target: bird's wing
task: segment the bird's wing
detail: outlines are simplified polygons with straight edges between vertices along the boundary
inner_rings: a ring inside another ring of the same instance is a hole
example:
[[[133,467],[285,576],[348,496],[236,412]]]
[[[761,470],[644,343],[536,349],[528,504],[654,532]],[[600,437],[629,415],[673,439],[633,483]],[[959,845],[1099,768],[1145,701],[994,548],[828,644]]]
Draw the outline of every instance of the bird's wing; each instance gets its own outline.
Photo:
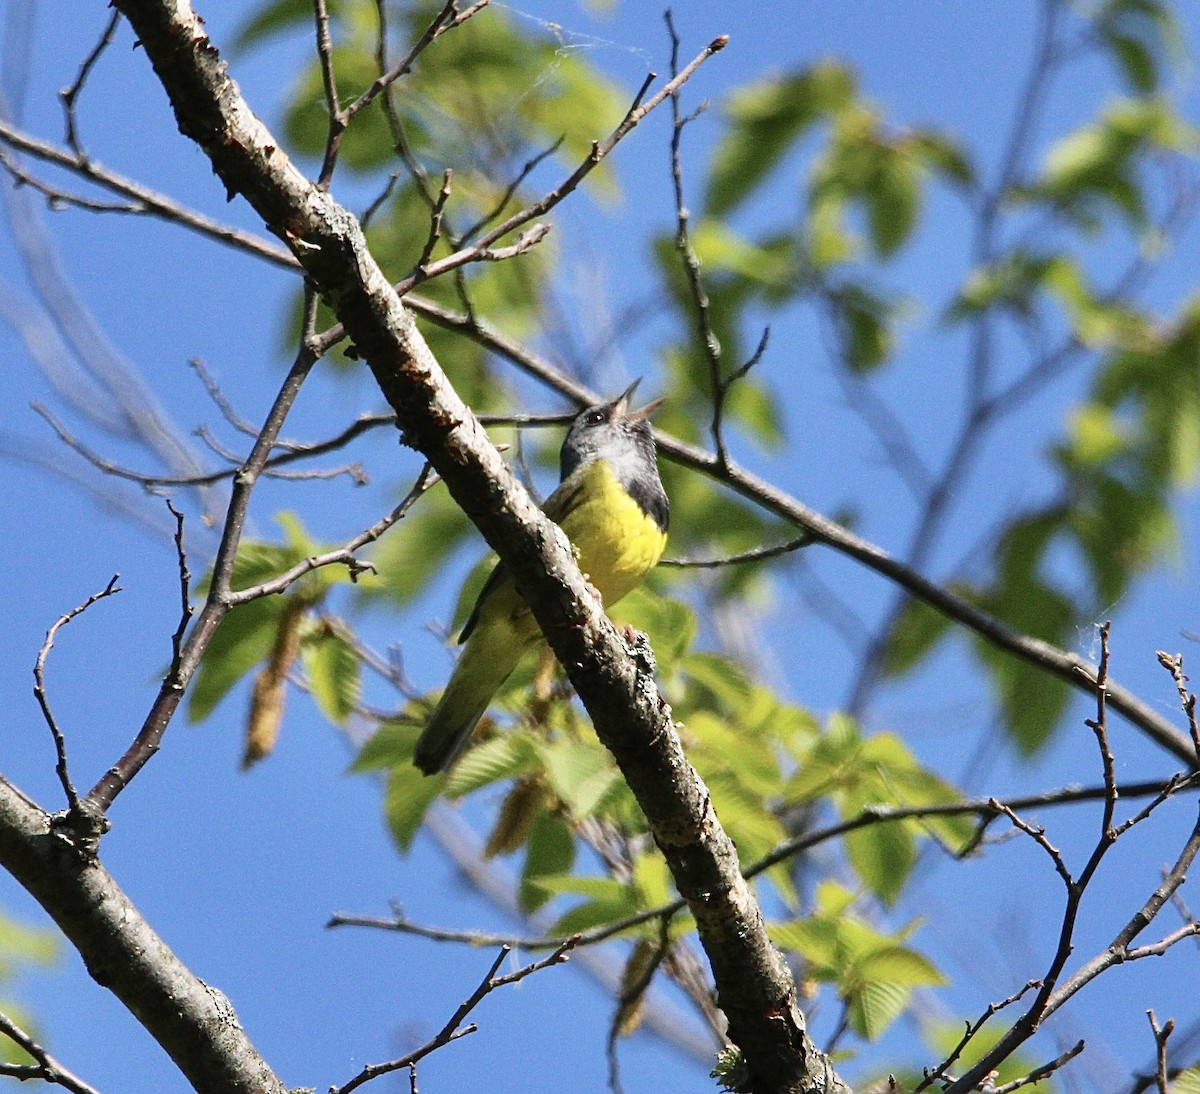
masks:
[[[584,467],[580,467],[558,486],[545,501],[541,507],[544,513],[552,520],[560,524],[565,517],[575,507],[583,481]],[[465,643],[478,623],[482,605],[489,596],[506,577],[506,572],[502,563],[497,563],[489,575],[481,591],[458,639],[459,644]]]

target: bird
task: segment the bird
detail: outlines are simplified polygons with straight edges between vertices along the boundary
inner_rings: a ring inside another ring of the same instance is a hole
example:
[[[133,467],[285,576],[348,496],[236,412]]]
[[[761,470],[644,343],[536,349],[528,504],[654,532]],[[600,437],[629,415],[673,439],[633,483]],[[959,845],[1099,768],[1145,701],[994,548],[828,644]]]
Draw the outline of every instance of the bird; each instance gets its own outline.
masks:
[[[560,483],[541,507],[547,516],[560,526],[574,548],[581,571],[608,608],[634,589],[657,563],[666,547],[670,505],[659,475],[650,418],[662,404],[661,398],[635,411],[629,407],[640,378],[615,399],[583,409],[573,420],[560,450]],[[445,689],[414,747],[413,764],[427,776],[448,770],[468,745],[474,728],[496,693],[528,650],[542,642],[540,628],[500,562],[485,583],[457,641],[464,646]]]

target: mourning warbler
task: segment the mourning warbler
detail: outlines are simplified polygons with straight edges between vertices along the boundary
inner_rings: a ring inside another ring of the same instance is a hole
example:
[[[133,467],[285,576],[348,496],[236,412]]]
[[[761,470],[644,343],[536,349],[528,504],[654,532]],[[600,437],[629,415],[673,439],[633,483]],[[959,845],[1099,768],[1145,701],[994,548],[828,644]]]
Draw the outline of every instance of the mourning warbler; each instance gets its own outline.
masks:
[[[580,569],[608,608],[637,586],[662,555],[667,537],[669,506],[657,469],[655,447],[649,419],[662,400],[632,412],[628,404],[637,386],[638,380],[613,401],[584,409],[572,422],[560,452],[560,483],[543,505],[543,511],[563,529],[576,551]],[[489,576],[458,640],[465,645],[443,694],[415,746],[414,764],[427,775],[448,769],[464,749],[493,696],[515,668],[523,654],[541,641],[539,626],[500,563]]]

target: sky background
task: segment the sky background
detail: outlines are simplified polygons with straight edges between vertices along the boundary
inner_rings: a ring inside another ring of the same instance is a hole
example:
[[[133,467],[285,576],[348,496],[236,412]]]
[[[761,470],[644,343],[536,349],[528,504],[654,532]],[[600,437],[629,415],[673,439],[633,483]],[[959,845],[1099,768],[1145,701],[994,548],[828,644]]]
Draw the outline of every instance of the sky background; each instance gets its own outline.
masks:
[[[385,914],[395,898],[414,921],[519,933],[523,928],[476,894],[433,840],[423,836],[410,856],[398,858],[381,821],[379,785],[345,773],[352,750],[301,695],[292,694],[279,752],[247,776],[237,770],[245,693],[237,693],[204,725],[173,724],[163,750],[115,806],[103,862],[184,962],[230,997],[254,1042],[287,1083],[324,1089],[431,1036],[488,969],[492,953],[363,931],[324,929],[333,910]],[[57,444],[30,402],[63,406],[10,324],[37,314],[10,227],[0,226],[0,348],[8,396],[0,413],[0,672],[0,770],[48,808],[60,804],[51,743],[31,695],[33,662],[49,624],[119,573],[124,590],[66,627],[50,659],[49,688],[78,784],[90,787],[135,734],[167,662],[178,610],[177,566],[163,503],[101,482]],[[683,3],[674,6],[685,57],[722,32],[732,41],[689,85],[688,97],[719,102],[737,84],[830,55],[849,57],[864,91],[896,126],[932,121],[967,140],[982,172],[994,167],[1032,44],[1035,6],[1024,0]],[[295,288],[292,277],[165,224],[22,204],[18,194],[9,216],[40,219],[62,272],[115,352],[131,363],[182,431],[221,423],[186,362],[200,356],[245,417],[260,421],[289,358],[282,327]],[[652,318],[607,353],[606,317],[651,304],[658,288],[646,259],[646,239],[673,228],[665,113],[639,129],[618,151],[621,203],[567,202],[552,217],[565,271],[559,300],[567,323],[549,341],[563,359],[594,365],[596,386],[615,392],[639,374],[655,393],[655,352],[668,332]],[[1046,958],[1045,923],[1056,924],[1061,894],[1047,862],[1022,841],[961,866],[929,860],[894,921],[921,915],[940,928],[917,936],[960,986],[922,1002],[927,1017],[960,1020],[1039,972]],[[896,479],[847,402],[811,317],[779,318],[764,372],[787,401],[788,449],[768,456],[739,441],[735,455],[827,514],[860,500],[859,531],[888,550],[902,552],[911,519]],[[581,969],[566,966],[490,997],[473,1016],[482,1029],[421,1065],[423,1091],[464,1089],[484,1073],[492,1090],[604,1090],[608,997]],[[870,714],[870,729],[899,728],[918,755],[976,793],[1006,794],[1098,778],[1085,709],[1033,765],[978,746],[992,731],[985,686],[953,643],[921,678],[883,691]],[[125,27],[91,79],[81,112],[85,141],[102,162],[230,223],[259,228],[240,201],[227,205],[202,153],[178,135],[157,83]],[[877,390],[936,459],[960,400],[961,335],[935,328],[936,307],[966,268],[962,208],[941,192],[931,197],[928,222],[890,271],[928,304]],[[27,972],[10,991],[33,1012],[49,1049],[103,1092],[185,1090],[166,1056],[66,949],[55,968]],[[1038,1045],[1039,1058],[1084,1035],[1090,1051],[1073,1071],[1111,1091],[1152,1057],[1145,1007],[1185,1024],[1199,1016],[1193,988],[1200,958],[1193,946],[1162,962],[1116,971],[1084,993]],[[890,601],[887,585],[853,564],[825,553],[776,583],[775,608],[760,620],[774,656],[758,669],[796,701],[823,713],[846,701],[845,649],[804,598],[814,574],[871,617]],[[1200,625],[1196,497],[1186,496],[1180,554],[1113,609],[1115,676],[1161,709],[1174,710],[1172,690],[1152,651],[1179,648]],[[104,4],[2,2],[7,89],[24,84],[25,127],[54,140],[62,134],[56,92],[69,82],[108,18]],[[666,40],[657,8],[620,2],[608,17],[571,3],[529,3],[506,11],[535,23],[553,19],[564,50],[578,50],[633,92],[648,69],[666,70]],[[1175,803],[1113,853],[1081,922],[1079,955],[1094,953],[1148,892],[1195,817],[1192,801]],[[1044,468],[997,446],[976,468],[933,572],[953,564],[982,524],[1050,489]],[[322,541],[345,540],[394,502],[392,476],[357,491],[342,480],[304,489],[305,518]],[[621,1045],[623,1083],[629,1092],[707,1089],[706,1070],[644,1032]],[[414,683],[429,688],[444,680],[450,659],[424,624],[449,617],[454,597],[449,583],[415,605],[399,634],[372,634],[380,646],[399,639]],[[332,405],[348,420],[381,404],[368,379],[314,375],[285,432],[305,439],[328,434]],[[307,43],[297,36],[231,63],[257,113],[274,126]],[[1100,64],[1082,66],[1059,84],[1040,144],[1088,118],[1113,78]],[[1164,309],[1194,287],[1198,237],[1192,229],[1150,289]],[[1166,775],[1175,766],[1123,726],[1114,735],[1121,779]],[[1068,377],[1013,428],[1051,438],[1078,389]],[[905,1025],[846,1072],[854,1082],[894,1060],[912,1062],[913,1027]],[[1044,816],[1066,854],[1087,854],[1098,816]],[[294,488],[266,483],[255,496],[252,533],[272,536],[271,513],[301,503]],[[251,5],[198,2],[215,44],[226,48]],[[381,434],[356,447],[353,458],[401,472],[418,464]],[[688,129],[688,176],[697,190],[716,117]],[[0,910],[32,924],[46,919],[14,882],[0,878]],[[1195,74],[1178,77],[1188,116],[1200,122]],[[1182,11],[1190,50],[1200,54],[1200,14]],[[212,545],[193,521],[193,571]],[[104,454],[145,466],[141,455],[112,441]],[[1087,629],[1073,648],[1094,657],[1096,636]],[[562,409],[535,392],[526,411]],[[338,194],[358,208],[365,193],[351,184]],[[30,18],[32,49],[12,51]],[[745,228],[778,210],[747,210]],[[773,199],[799,204],[785,180]],[[832,1013],[812,1016],[818,1041]],[[373,1089],[407,1089],[403,1076]]]

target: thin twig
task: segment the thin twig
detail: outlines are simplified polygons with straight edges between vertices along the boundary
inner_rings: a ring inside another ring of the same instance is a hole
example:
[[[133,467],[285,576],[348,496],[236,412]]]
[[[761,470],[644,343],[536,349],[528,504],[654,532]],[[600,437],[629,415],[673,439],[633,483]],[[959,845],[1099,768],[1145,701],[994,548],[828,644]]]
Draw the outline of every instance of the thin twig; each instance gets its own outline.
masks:
[[[64,1067],[6,1014],[0,1011],[0,1033],[7,1037],[34,1059],[37,1063],[30,1065],[0,1062],[0,1076],[6,1076],[21,1080],[39,1080],[60,1086],[74,1094],[99,1094],[96,1089]]]
[[[810,534],[806,533],[784,543],[752,549],[732,555],[708,559],[678,558],[667,557],[660,560],[659,565],[681,568],[716,568],[770,559],[811,545],[816,539]]]
[[[172,649],[171,672],[177,671],[180,664],[183,637],[194,612],[190,600],[190,587],[191,575],[188,564],[184,539],[184,515],[175,508],[170,498],[166,498],[166,506],[176,522],[175,542],[178,564],[181,606],[180,619],[172,638]]]
[[[1009,1094],[1025,1086],[1037,1083],[1053,1074],[1071,1060],[1082,1053],[1085,1047],[1085,1042],[1081,1039],[1074,1045],[1052,1061],[1037,1068],[1023,1076],[1001,1085],[989,1089],[989,1094]]]
[[[1103,776],[1107,792],[1101,822],[1101,832],[1106,835],[1112,831],[1117,798],[1114,757],[1109,742],[1107,727],[1107,683],[1109,663],[1109,639],[1112,621],[1106,621],[1099,629],[1101,652],[1094,683],[1097,703],[1097,714],[1095,719],[1087,719],[1086,723],[1096,736],[1102,762]]]
[[[171,666],[136,736],[120,758],[88,793],[86,800],[89,807],[103,813],[155,753],[216,629],[230,608],[232,574],[249,507],[250,498],[290,410],[317,359],[313,349],[317,301],[316,292],[306,284],[301,327],[301,345],[273,403],[245,465],[235,475],[205,603],[182,642],[178,661]]]
[[[919,1094],[933,1083],[941,1081],[957,1061],[968,1045],[993,1016],[1017,1002],[1029,991],[1041,986],[1041,981],[1031,980],[1015,992],[1001,1001],[990,1004],[979,1018],[973,1023],[967,1021],[964,1035],[943,1062],[933,1069],[925,1069],[922,1081],[918,1083],[912,1093]]]
[[[231,607],[264,597],[281,593],[305,575],[325,566],[340,564],[348,568],[352,581],[366,571],[374,571],[372,564],[359,560],[356,553],[365,546],[376,541],[389,529],[401,519],[423,494],[441,480],[426,463],[412,489],[392,511],[340,547],[322,554],[308,557],[274,578],[240,590],[231,590],[223,597],[227,606]]]
[[[299,271],[298,263],[288,250],[280,244],[218,221],[194,210],[140,183],[108,169],[93,159],[32,136],[0,116],[0,140],[15,149],[69,170],[110,191],[127,197],[137,208],[129,210],[177,224],[212,239],[293,271]]]
[[[116,583],[119,579],[119,574],[114,574],[104,589],[90,596],[82,603],[60,617],[49,629],[35,661],[34,672],[35,682],[34,693],[53,738],[57,757],[56,771],[65,794],[70,810],[75,810],[79,803],[78,795],[69,776],[64,735],[61,731],[53,714],[45,688],[45,664],[59,630],[98,601],[123,591]]]
[[[66,142],[81,159],[84,155],[78,132],[76,113],[76,101],[81,93],[92,70],[113,39],[120,20],[120,12],[114,9],[97,43],[82,62],[75,78],[69,86],[59,92],[59,97],[64,113],[65,137]]]
[[[1157,651],[1156,655],[1159,661],[1171,674],[1175,682],[1183,712],[1187,718],[1192,741],[1195,747],[1198,762],[1200,762],[1200,725],[1197,714],[1197,696],[1188,689],[1189,678],[1184,672],[1183,654],[1171,656],[1164,651]]]
[[[1159,1026],[1154,1010],[1150,1009],[1147,1014],[1155,1042],[1156,1061],[1155,1080],[1159,1094],[1169,1094],[1168,1066],[1167,1053],[1167,1042],[1175,1027],[1174,1019],[1169,1019],[1163,1027]]]
[[[868,805],[854,817],[785,841],[744,870],[742,875],[751,880],[784,861],[831,840],[873,825],[904,822],[912,819],[976,815],[989,820],[1005,814],[1003,809],[1022,810],[1040,807],[1061,807],[1088,801],[1103,801],[1109,790],[1102,786],[1072,787],[997,802],[994,798],[915,806]],[[396,931],[434,940],[478,946],[505,945],[528,951],[548,950],[564,942],[564,936],[526,937],[442,928],[410,922],[397,907],[391,918],[340,913],[331,916],[326,927],[357,926]],[[580,933],[579,946],[596,944],[685,908],[680,899]],[[1121,785],[1119,789],[1122,798],[1160,797],[1168,785],[1177,792],[1200,786],[1200,774],[1186,778]]]
[[[462,1022],[487,995],[498,988],[516,983],[545,968],[562,963],[568,959],[569,951],[574,948],[575,942],[569,938],[549,956],[503,976],[495,975],[511,950],[504,945],[474,992],[457,1009],[439,1033],[424,1045],[400,1058],[383,1063],[367,1065],[353,1078],[343,1086],[331,1088],[330,1094],[348,1094],[377,1077],[407,1068],[413,1068],[420,1060],[449,1043],[476,1030],[475,1024],[463,1026]]]

